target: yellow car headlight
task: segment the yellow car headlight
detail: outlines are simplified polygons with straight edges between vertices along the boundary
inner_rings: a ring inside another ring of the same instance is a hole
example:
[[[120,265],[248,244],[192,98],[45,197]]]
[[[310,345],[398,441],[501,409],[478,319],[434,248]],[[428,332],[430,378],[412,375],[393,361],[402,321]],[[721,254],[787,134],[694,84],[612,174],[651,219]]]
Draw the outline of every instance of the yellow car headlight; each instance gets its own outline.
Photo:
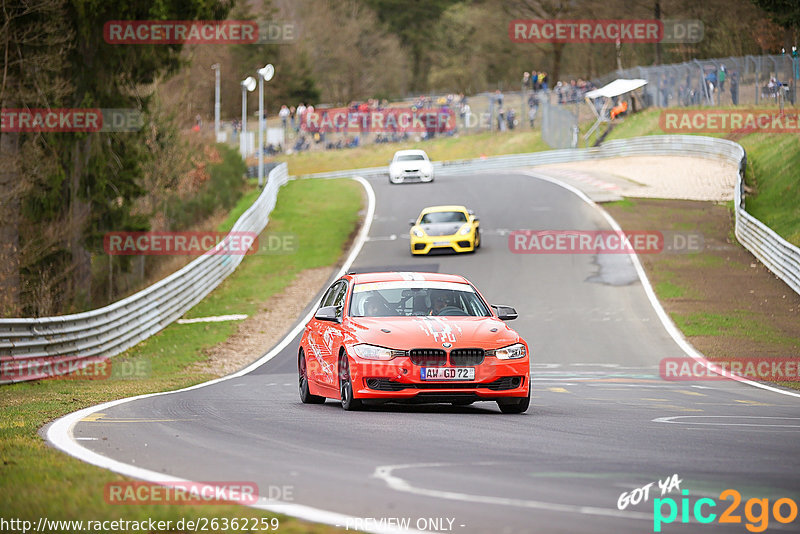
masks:
[[[411,230],[411,231],[414,236],[419,237],[419,238],[424,237],[425,233],[419,228],[416,227]]]
[[[472,230],[472,226],[469,224],[464,224],[466,225],[462,226],[458,233],[461,235],[467,235]]]

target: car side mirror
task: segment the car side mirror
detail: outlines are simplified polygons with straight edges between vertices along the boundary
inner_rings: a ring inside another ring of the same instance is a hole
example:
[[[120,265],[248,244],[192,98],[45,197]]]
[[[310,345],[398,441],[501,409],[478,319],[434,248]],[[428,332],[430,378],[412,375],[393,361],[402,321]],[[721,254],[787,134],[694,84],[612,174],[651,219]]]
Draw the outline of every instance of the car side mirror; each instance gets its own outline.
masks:
[[[315,314],[315,318],[319,320],[326,321],[338,321],[337,312],[337,306],[326,306],[319,308]]]
[[[499,319],[505,321],[510,321],[518,318],[518,314],[514,307],[503,305],[492,305],[492,307],[495,311]]]
[[[409,226],[413,227],[414,226],[416,221],[413,219],[409,219]]]

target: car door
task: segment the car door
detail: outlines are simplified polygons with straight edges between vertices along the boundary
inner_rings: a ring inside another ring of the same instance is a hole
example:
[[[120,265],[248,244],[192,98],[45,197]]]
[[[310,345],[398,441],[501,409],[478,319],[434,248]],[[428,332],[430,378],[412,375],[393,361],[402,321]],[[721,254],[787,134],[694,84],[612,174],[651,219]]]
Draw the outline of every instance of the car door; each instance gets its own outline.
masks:
[[[306,326],[307,360],[307,372],[309,380],[322,385],[333,385],[335,367],[330,367],[326,353],[327,349],[324,339],[325,331],[330,325],[330,321],[319,320],[313,317]],[[326,291],[321,300],[319,308],[331,306],[342,281],[337,281]]]
[[[309,379],[313,380],[321,385],[333,388],[338,390],[337,357],[342,338],[341,323],[344,300],[347,289],[347,283],[344,279],[333,284],[323,297],[320,307],[337,306],[337,321],[321,320],[314,318],[310,321],[308,328],[307,342],[309,347]]]

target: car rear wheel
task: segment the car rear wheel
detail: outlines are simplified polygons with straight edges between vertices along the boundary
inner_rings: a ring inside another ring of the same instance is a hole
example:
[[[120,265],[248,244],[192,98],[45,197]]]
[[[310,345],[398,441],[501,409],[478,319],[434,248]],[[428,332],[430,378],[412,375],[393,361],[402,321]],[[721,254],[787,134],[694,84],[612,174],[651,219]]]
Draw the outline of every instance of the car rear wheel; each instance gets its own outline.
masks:
[[[528,410],[530,403],[530,386],[529,389],[528,397],[516,399],[511,398],[507,400],[498,400],[497,403],[502,413],[507,414],[520,414],[525,412]]]
[[[325,402],[325,397],[314,395],[310,393],[308,382],[306,360],[302,348],[299,353],[298,362],[299,388],[301,402],[307,404],[321,404]]]
[[[349,362],[346,354],[342,353],[340,356],[339,368],[340,386],[340,392],[342,408],[347,411],[351,411],[360,410],[363,406],[361,400],[354,398],[351,378],[349,372]]]
[[[481,242],[480,230],[476,228],[475,234],[474,247],[475,249],[480,248]]]

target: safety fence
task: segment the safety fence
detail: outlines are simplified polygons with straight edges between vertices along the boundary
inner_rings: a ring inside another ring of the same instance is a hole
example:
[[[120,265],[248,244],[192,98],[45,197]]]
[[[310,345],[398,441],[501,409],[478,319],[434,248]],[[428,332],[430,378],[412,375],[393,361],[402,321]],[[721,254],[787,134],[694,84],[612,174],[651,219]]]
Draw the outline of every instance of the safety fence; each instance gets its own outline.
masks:
[[[598,147],[559,150],[446,162],[434,162],[435,175],[440,176],[492,170],[521,168],[549,164],[628,156],[690,156],[725,160],[734,164],[740,169],[735,189],[735,234],[738,240],[758,259],[796,292],[800,295],[800,249],[788,242],[745,210],[744,181],[746,165],[746,154],[741,145],[728,140],[699,136],[649,136],[609,141]],[[315,174],[306,177],[326,178],[351,176],[355,174],[365,177],[388,177],[386,166]]]
[[[142,291],[103,308],[78,314],[44,318],[0,319],[0,363],[3,367],[3,383],[42,378],[72,369],[70,364],[103,359],[117,354],[156,333],[181,316],[222,282],[241,262],[242,256],[207,253],[180,270]],[[549,164],[628,156],[691,156],[725,160],[738,166],[739,174],[735,190],[735,234],[738,240],[775,274],[800,295],[800,249],[786,241],[746,211],[743,186],[747,155],[739,144],[727,140],[697,136],[650,136],[646,137],[610,141],[598,147],[552,151],[434,163],[436,176],[454,175],[493,170],[505,170]],[[253,205],[235,223],[231,232],[262,232],[277,199],[278,189],[288,181],[287,165],[282,164],[270,172],[267,185]],[[364,177],[387,178],[387,167],[378,167],[313,174],[304,178],[331,178],[358,175]]]
[[[121,352],[158,332],[180,317],[212,291],[241,263],[243,255],[221,253],[231,235],[241,232],[260,233],[266,226],[277,199],[278,191],[289,180],[287,165],[283,163],[269,172],[267,184],[251,207],[244,212],[231,229],[231,233],[218,246],[174,273],[141,291],[102,308],[82,313],[53,317],[0,319],[0,384],[41,378],[70,372],[88,363],[105,359]]]

